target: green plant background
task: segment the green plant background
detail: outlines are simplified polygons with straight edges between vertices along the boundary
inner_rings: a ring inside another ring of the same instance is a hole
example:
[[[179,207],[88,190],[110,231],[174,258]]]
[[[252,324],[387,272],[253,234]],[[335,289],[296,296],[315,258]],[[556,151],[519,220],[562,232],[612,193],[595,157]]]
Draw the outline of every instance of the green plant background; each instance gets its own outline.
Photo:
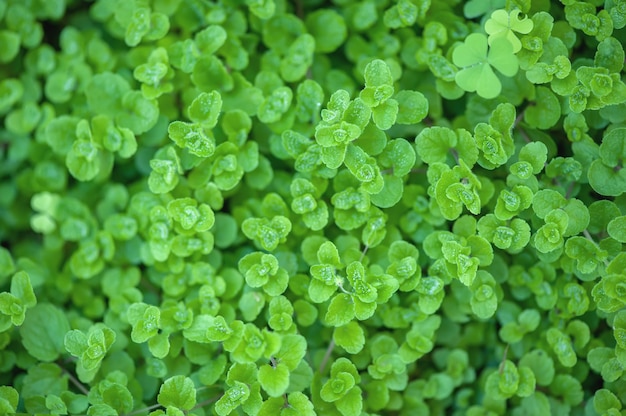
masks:
[[[626,169],[626,85],[623,81],[626,4],[625,0],[360,0],[0,0],[0,412],[106,415],[499,415],[620,415],[626,398]]]

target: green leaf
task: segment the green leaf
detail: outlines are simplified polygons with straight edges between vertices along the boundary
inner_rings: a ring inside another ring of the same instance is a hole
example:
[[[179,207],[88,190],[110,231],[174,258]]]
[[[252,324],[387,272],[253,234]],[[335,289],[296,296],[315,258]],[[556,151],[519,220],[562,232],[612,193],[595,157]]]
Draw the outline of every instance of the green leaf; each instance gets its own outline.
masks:
[[[481,319],[487,319],[494,315],[498,305],[495,287],[495,281],[491,275],[487,272],[479,270],[475,279],[471,286],[472,293],[472,297],[470,301],[470,305],[473,313]]]
[[[408,141],[401,139],[396,139],[389,141],[378,158],[383,167],[392,169],[392,174],[397,177],[402,177],[410,172],[414,166],[416,161],[415,151]]]
[[[379,105],[372,109],[372,118],[376,126],[381,130],[387,130],[391,128],[396,121],[397,116],[399,109],[399,103],[394,99],[392,98],[387,100],[383,103]]]
[[[137,343],[142,343],[147,341],[158,333],[160,326],[160,310],[158,307],[141,303],[135,303],[130,306],[127,313],[128,321],[132,326],[131,339]]]
[[[345,121],[340,121],[342,122],[330,125],[319,124],[316,128],[315,136],[317,143],[324,148],[330,148],[334,149],[340,146],[344,146],[348,143],[356,139],[361,133],[361,129],[356,125]]]
[[[371,303],[377,300],[378,294],[376,288],[371,285],[368,281],[365,269],[361,262],[355,261],[350,263],[346,269],[347,277],[354,290],[354,293],[358,299],[365,303]]]
[[[196,405],[196,390],[193,381],[189,378],[182,375],[171,377],[164,381],[159,390],[157,398],[158,403],[166,407],[173,406],[185,410],[190,410]]]
[[[316,46],[315,52],[322,53],[329,53],[334,51],[340,47],[344,42],[347,36],[347,28],[343,16],[332,9],[319,9],[307,14],[305,21],[306,27],[316,40],[315,44]]]
[[[480,165],[488,169],[492,169],[506,163],[511,155],[509,151],[510,147],[510,134],[506,131],[499,131],[490,124],[483,123],[479,123],[475,128],[474,132],[476,141],[480,154],[478,161]]]
[[[226,30],[222,26],[214,25],[210,25],[195,34],[194,41],[200,51],[205,54],[210,55],[217,51],[226,41],[228,36]]]
[[[543,169],[547,159],[547,148],[543,142],[533,142],[525,145],[519,152],[519,161],[513,164],[509,170],[521,179],[528,179],[533,174],[537,174]]]
[[[189,118],[195,123],[201,124],[204,128],[209,129],[215,127],[222,107],[222,101],[221,96],[218,91],[213,91],[209,93],[202,92],[195,98],[188,108]]]
[[[103,402],[119,414],[124,414],[130,412],[133,407],[133,398],[131,393],[125,385],[113,382],[101,388],[101,394]]]
[[[87,103],[92,111],[97,114],[105,114],[114,118],[122,108],[122,100],[126,93],[130,92],[130,85],[122,76],[108,72],[94,75],[85,86],[85,91]]]
[[[242,295],[239,301],[238,306],[242,314],[244,320],[249,321],[254,321],[262,311],[265,305],[265,298],[261,292],[257,291],[251,291]],[[264,286],[262,284],[257,287]]]
[[[417,91],[403,90],[395,94],[394,98],[398,103],[398,111],[396,123],[401,124],[416,124],[422,121],[427,116],[429,108],[428,102],[422,93]]]
[[[533,371],[537,383],[541,386],[547,386],[551,384],[555,375],[554,363],[551,357],[542,349],[535,349],[525,354],[519,362],[520,368],[527,367]]]
[[[59,395],[66,391],[68,386],[67,377],[64,376],[62,370],[57,364],[47,363],[41,363],[30,367],[24,378],[24,386],[21,392],[23,398],[27,398],[35,396],[42,396],[48,394],[55,394]]]
[[[316,415],[313,404],[310,402],[308,397],[304,394],[298,391],[293,392],[288,395],[288,400],[290,407],[297,411],[297,414],[304,416],[312,416]]]
[[[454,64],[462,68],[455,76],[456,84],[467,92],[476,92],[480,96],[488,99],[497,97],[501,93],[502,84],[494,72],[492,66],[506,76],[514,76],[518,69],[518,61],[514,53],[514,47],[508,40],[500,38],[494,40],[488,53],[488,38],[480,33],[472,33],[465,39],[464,43],[454,49],[452,57]]]
[[[374,194],[380,192],[383,186],[383,179],[380,173],[380,170],[374,158],[368,156],[360,147],[348,144],[344,162],[346,166],[352,174],[361,184],[361,188],[370,194]]]
[[[27,314],[23,324],[20,328],[20,334],[22,338],[22,342],[27,351],[34,357],[41,361],[50,362],[56,360],[65,351],[64,344],[64,339],[65,335],[70,329],[70,325],[63,311],[51,304],[47,303],[40,303],[32,308]]]
[[[264,249],[268,251],[274,251],[280,243],[286,241],[287,236],[291,230],[291,221],[286,217],[278,215],[274,217],[270,220],[266,218],[247,218],[242,224],[242,231],[246,237],[254,240]]]
[[[610,236],[618,241],[623,243],[626,242],[626,216],[620,216],[613,219],[608,223],[607,227],[607,231]]]
[[[198,59],[193,67],[193,71],[191,75],[191,79],[195,86],[202,91],[208,92],[217,91],[225,92],[233,90],[234,86],[234,79],[224,66],[223,62],[215,56],[211,55],[203,55]],[[223,100],[226,97],[222,96]]]
[[[548,129],[554,126],[559,121],[561,114],[560,103],[557,97],[549,88],[543,87],[537,87],[536,90],[535,105],[529,106],[524,113],[524,120],[532,126],[541,129]]]
[[[290,189],[291,193],[294,198],[291,204],[292,211],[297,214],[302,215],[305,223],[308,227],[314,230],[322,229],[327,223],[328,219],[328,207],[324,201],[318,201],[316,195],[319,193],[316,187],[308,180],[300,178],[296,178],[291,183]]]
[[[596,391],[593,400],[593,406],[596,412],[600,414],[611,414],[610,410],[614,409],[621,410],[622,404],[620,400],[616,397],[614,393],[607,389],[601,389]]]
[[[563,235],[564,234],[569,222],[568,216],[561,210],[555,209],[546,215],[546,224],[539,228],[534,236],[535,247],[542,253],[548,253],[561,248],[564,242]]]
[[[332,326],[339,327],[347,324],[355,317],[355,305],[352,297],[346,294],[337,294],[330,302],[325,318],[326,323]]]
[[[48,394],[44,399],[43,397],[31,398],[25,403],[25,405],[29,411],[38,411],[37,406],[40,406],[47,411],[51,411],[55,414],[67,414],[67,408],[65,404],[59,396],[52,394]]]
[[[417,5],[410,1],[406,0],[401,0],[396,4],[388,9],[387,9],[383,17],[383,21],[387,27],[395,29],[410,26],[414,24],[418,18],[418,15],[421,15],[420,10]]]
[[[77,366],[77,374],[80,380],[86,383],[91,381],[96,375],[106,354],[116,339],[116,334],[114,331],[103,324],[98,323],[89,327],[87,334],[79,330],[71,330],[65,334],[64,343],[66,350],[79,359]]]
[[[529,33],[533,28],[533,21],[526,16],[520,18],[521,10],[514,9],[509,12],[505,10],[496,10],[492,13],[490,18],[485,23],[485,30],[489,36],[489,43],[490,45],[498,39],[506,39],[513,47],[513,52],[518,53],[522,47],[522,44],[514,32],[525,34]]]
[[[232,385],[215,404],[215,410],[218,415],[225,416],[229,414],[247,400],[250,396],[250,388],[245,384],[235,380]]]
[[[81,181],[88,181],[94,179],[101,171],[105,163],[103,159],[103,154],[95,143],[83,140],[76,140],[73,144],[66,157],[66,164],[70,173],[77,179]]]
[[[33,290],[28,273],[21,271],[14,275],[11,281],[11,292],[6,292],[0,293],[0,318],[2,318],[0,327],[3,331],[11,327],[11,325],[20,326],[24,322],[27,310],[35,306],[37,302]]]
[[[25,308],[32,308],[37,304],[37,300],[32,287],[30,276],[24,271],[19,271],[12,277],[10,290],[12,295],[19,299]]]
[[[148,346],[151,353],[154,357],[159,358],[164,358],[169,354],[170,348],[169,334],[165,333],[160,333],[152,337],[148,341]]]
[[[19,395],[17,391],[13,387],[7,386],[0,386],[0,411],[4,412],[7,414],[16,412],[19,400]]]
[[[612,130],[604,136],[599,151],[600,159],[595,159],[589,168],[588,175],[590,184],[595,191],[603,195],[614,196],[618,196],[626,190],[626,175],[621,168],[621,160],[626,157],[626,146],[624,146],[624,142],[626,135],[626,128],[617,128]]]
[[[347,372],[338,372],[328,381],[324,385],[321,390],[320,395],[325,402],[335,402],[343,397],[351,390],[355,387],[355,381],[353,375]]]
[[[532,206],[535,213],[539,218],[545,218],[549,212],[562,207],[566,204],[566,199],[558,192],[554,190],[548,189],[544,189],[535,193],[533,200]]]
[[[65,334],[64,341],[64,345],[66,350],[71,354],[78,357],[87,349],[88,344],[86,335],[82,331],[78,330],[71,330]]]
[[[611,73],[619,72],[623,69],[625,54],[622,43],[613,37],[608,37],[598,44],[596,53],[594,57],[594,64],[598,67],[608,68]],[[616,6],[613,10],[619,9]]]
[[[275,4],[273,0],[246,0],[245,2],[249,7],[251,12],[259,18],[264,20],[270,18],[274,15],[275,11]]]
[[[337,408],[343,416],[360,415],[362,411],[363,407],[363,401],[362,392],[360,388],[357,386],[352,389],[344,396],[336,402]]]
[[[180,158],[173,147],[169,146],[157,151],[155,156],[149,163],[152,170],[148,179],[148,185],[151,192],[158,194],[166,193],[175,188],[179,181],[179,174],[182,174],[182,168]]]
[[[456,132],[446,127],[434,126],[436,127],[428,127],[422,130],[415,139],[416,143],[417,152],[420,158],[425,162],[429,164],[436,163],[444,163],[454,160],[452,155],[457,155],[457,157],[464,160],[469,166],[473,166],[478,157],[478,149],[474,140],[469,132],[463,129],[458,129]]]
[[[276,331],[287,331],[292,326],[293,322],[292,316],[294,311],[293,307],[287,298],[283,296],[279,296],[272,299],[269,309],[270,316],[268,323],[271,328]]]
[[[11,61],[15,58],[18,53],[20,49],[20,38],[19,34],[8,30],[0,30],[0,41],[3,45],[2,53],[0,51],[0,62],[7,63]]]
[[[316,44],[315,38],[309,34],[306,33],[301,35],[291,44],[287,53],[280,64],[280,73],[282,78],[288,82],[295,82],[305,77],[306,74],[313,61],[313,55]]]
[[[568,239],[565,244],[565,251],[566,255],[575,260],[577,269],[582,273],[591,273],[607,259],[608,254],[605,250],[601,250],[598,246],[591,241],[583,237],[575,236]]]
[[[520,383],[516,395],[520,397],[528,397],[535,393],[536,382],[534,374],[531,369],[525,367],[521,367],[518,369],[520,377]]]
[[[558,374],[550,388],[552,395],[562,397],[562,401],[569,406],[576,406],[582,402],[584,398],[584,393],[580,381],[571,375],[567,374]]]
[[[318,312],[316,308],[309,302],[305,301],[301,299],[297,299],[293,304],[295,313],[295,317],[298,324],[303,327],[307,327],[313,324],[317,320]]]
[[[476,215],[480,213],[481,205],[480,196],[477,191],[482,187],[480,182],[465,163],[462,159],[459,159],[460,164],[451,169],[444,167],[444,171],[435,186],[435,197],[444,218],[451,220],[458,218],[461,214],[464,207]]]
[[[533,193],[531,189],[522,185],[518,185],[509,190],[503,189],[498,197],[494,213],[497,218],[504,221],[512,218],[531,206],[533,199]]]
[[[364,331],[356,321],[351,321],[344,326],[336,327],[333,333],[333,338],[336,344],[344,349],[351,354],[357,354],[362,350],[365,344],[365,338]]]
[[[171,140],[181,148],[188,149],[190,153],[200,157],[208,157],[214,154],[215,150],[215,141],[210,135],[206,133],[205,128],[200,124],[191,124],[179,121],[173,121],[168,128],[168,134]]]
[[[384,85],[393,85],[393,80],[390,69],[387,63],[380,59],[375,59],[366,65],[364,72],[365,84],[366,87],[376,87]]]
[[[261,386],[270,397],[279,397],[286,392],[289,382],[289,369],[285,363],[279,363],[274,366],[267,364],[260,366],[258,374],[258,378]]]
[[[306,353],[307,345],[306,340],[303,336],[294,334],[288,334],[283,336],[280,349],[275,355],[275,357],[280,363],[284,363],[288,369],[292,371],[298,367],[302,359]]]
[[[387,217],[384,213],[381,212],[377,213],[373,213],[368,220],[365,225],[362,232],[361,236],[361,240],[365,246],[370,247],[375,247],[379,245],[384,239],[386,235],[387,231],[385,226],[387,222]]]
[[[555,328],[550,328],[547,332],[547,339],[549,344],[553,350],[561,364],[566,367],[572,367],[577,363],[577,358],[572,346],[570,338],[561,331]]]
[[[158,106],[156,100],[145,98],[141,92],[137,91],[130,91],[123,95],[121,106],[121,110],[115,114],[115,121],[118,126],[129,129],[136,135],[142,134],[148,131],[156,124],[159,114]]]
[[[290,88],[282,86],[284,87],[279,87],[272,91],[270,95],[260,104],[258,111],[258,117],[261,122],[268,124],[278,122],[281,118],[288,110],[290,107],[293,96],[292,90]]]

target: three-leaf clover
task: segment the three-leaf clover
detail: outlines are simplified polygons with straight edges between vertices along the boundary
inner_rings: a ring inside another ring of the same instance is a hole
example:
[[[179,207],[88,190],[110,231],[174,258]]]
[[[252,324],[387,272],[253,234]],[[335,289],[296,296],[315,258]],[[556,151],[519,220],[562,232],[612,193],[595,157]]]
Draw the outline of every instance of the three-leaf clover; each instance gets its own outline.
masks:
[[[533,28],[533,21],[527,17],[520,18],[521,10],[515,9],[509,12],[501,9],[493,12],[490,17],[485,23],[485,30],[489,36],[488,42],[490,46],[498,39],[506,39],[513,47],[513,52],[516,53],[521,50],[522,46],[521,41],[517,37],[514,32],[524,34],[528,34]]]
[[[489,99],[497,97],[500,93],[502,88],[501,82],[491,67],[496,69],[503,75],[510,77],[514,76],[518,70],[518,59],[514,54],[514,46],[505,38],[495,38],[489,48],[487,36],[480,33],[473,33],[468,36],[463,43],[454,49],[452,57],[454,64],[462,68],[455,76],[455,80],[458,86],[469,92],[476,91],[479,96]]]

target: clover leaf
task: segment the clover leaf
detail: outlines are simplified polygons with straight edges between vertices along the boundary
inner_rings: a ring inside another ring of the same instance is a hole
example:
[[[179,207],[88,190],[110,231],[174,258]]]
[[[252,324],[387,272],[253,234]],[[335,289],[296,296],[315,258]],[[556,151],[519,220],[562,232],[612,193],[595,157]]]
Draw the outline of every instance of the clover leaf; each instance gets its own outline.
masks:
[[[502,90],[502,84],[492,68],[496,69],[505,76],[512,77],[518,72],[518,60],[514,53],[514,47],[507,39],[496,38],[488,49],[488,40],[485,35],[478,33],[472,33],[465,40],[463,44],[459,45],[454,49],[452,57],[454,64],[463,69],[456,73],[455,80],[458,86],[470,93],[476,91],[479,96],[486,98],[496,98]]]
[[[490,17],[485,23],[485,30],[489,36],[489,45],[491,45],[498,39],[505,38],[513,47],[513,52],[516,53],[522,48],[522,44],[514,32],[525,34],[529,33],[533,28],[533,21],[526,16],[520,19],[521,10],[515,8],[509,12],[501,9],[493,12]]]

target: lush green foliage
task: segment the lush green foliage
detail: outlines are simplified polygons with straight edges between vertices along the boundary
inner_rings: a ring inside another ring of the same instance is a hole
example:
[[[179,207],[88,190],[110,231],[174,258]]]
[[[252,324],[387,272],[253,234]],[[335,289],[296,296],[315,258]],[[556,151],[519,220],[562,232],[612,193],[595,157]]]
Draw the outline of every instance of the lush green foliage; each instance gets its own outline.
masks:
[[[626,35],[626,0],[0,0],[0,413],[114,415],[403,415],[621,415],[626,398],[626,87],[623,78]]]

